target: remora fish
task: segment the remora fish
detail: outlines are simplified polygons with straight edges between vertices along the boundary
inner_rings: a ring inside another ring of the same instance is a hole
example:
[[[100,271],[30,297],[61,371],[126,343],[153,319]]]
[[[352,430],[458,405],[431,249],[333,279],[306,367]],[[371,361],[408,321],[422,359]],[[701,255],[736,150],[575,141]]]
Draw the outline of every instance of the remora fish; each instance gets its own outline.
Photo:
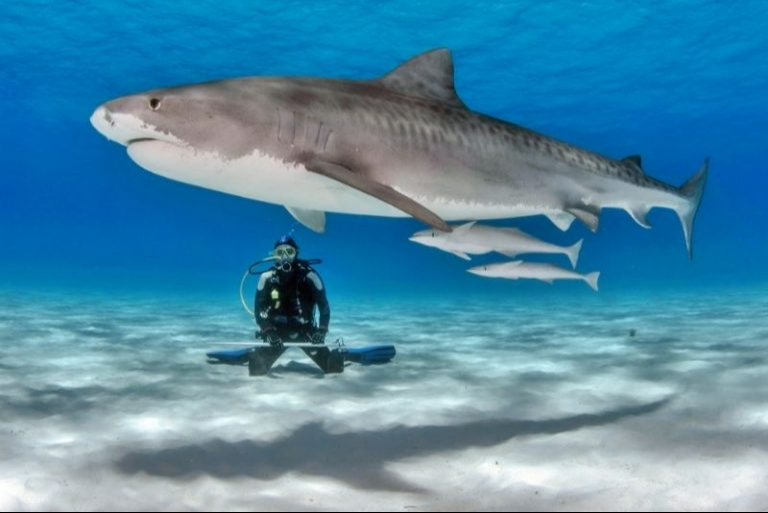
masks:
[[[449,233],[433,229],[420,231],[414,234],[409,240],[424,245],[437,248],[451,253],[466,260],[470,260],[469,254],[480,255],[492,252],[497,252],[509,257],[513,257],[523,254],[539,253],[544,254],[563,254],[568,257],[573,267],[576,268],[583,240],[569,247],[563,247],[540,240],[514,228],[495,227],[478,224],[474,221],[460,226],[453,226],[453,231]]]
[[[646,214],[652,207],[672,208],[682,221],[689,253],[694,222],[708,175],[708,161],[683,187],[673,187],[643,173],[639,157],[614,160],[550,138],[531,130],[469,110],[455,92],[451,52],[440,48],[413,58],[379,79],[357,81],[316,78],[243,78],[161,89],[113,100],[97,108],[90,121],[101,134],[126,146],[129,156],[141,167],[171,179],[256,200],[285,205],[298,220],[317,231],[324,231],[326,211],[381,216],[412,216],[440,230],[451,231],[445,220],[482,220],[544,214],[565,230],[576,217],[595,230],[602,207],[624,208],[639,224],[647,227]]]
[[[474,267],[467,271],[480,276],[495,278],[502,278],[515,280],[523,278],[540,280],[551,284],[556,280],[582,280],[594,290],[598,292],[598,280],[601,273],[597,272],[584,275],[548,264],[516,261]]]

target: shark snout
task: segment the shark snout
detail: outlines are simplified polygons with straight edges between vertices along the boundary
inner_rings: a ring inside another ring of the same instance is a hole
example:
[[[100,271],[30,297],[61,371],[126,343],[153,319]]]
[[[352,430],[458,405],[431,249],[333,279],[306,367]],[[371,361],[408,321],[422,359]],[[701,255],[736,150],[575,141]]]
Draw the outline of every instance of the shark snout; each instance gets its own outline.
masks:
[[[109,139],[110,137],[109,133],[114,126],[114,122],[108,109],[102,105],[97,108],[90,117],[90,122],[97,131]]]
[[[96,130],[108,139],[128,147],[133,141],[158,140],[168,142],[177,143],[176,139],[169,133],[160,129],[141,112],[146,108],[146,102],[141,97],[126,97],[103,104],[97,108],[90,117],[90,122]]]
[[[140,120],[128,115],[115,112],[107,103],[98,107],[91,116],[90,121],[93,127],[101,134],[109,140],[117,142],[125,147],[133,140],[147,137],[146,132],[142,127]]]

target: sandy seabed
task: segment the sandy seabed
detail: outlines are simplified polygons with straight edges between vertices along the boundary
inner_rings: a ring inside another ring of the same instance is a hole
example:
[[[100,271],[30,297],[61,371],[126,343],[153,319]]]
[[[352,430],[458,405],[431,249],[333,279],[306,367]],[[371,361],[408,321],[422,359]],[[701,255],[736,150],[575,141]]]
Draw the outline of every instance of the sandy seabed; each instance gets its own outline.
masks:
[[[323,376],[299,350],[286,354],[267,378],[249,378],[246,368],[206,365],[204,353],[226,342],[247,341],[252,327],[239,311],[216,304],[169,302],[154,298],[109,299],[0,294],[0,510],[406,510],[766,510],[768,502],[768,293],[758,292],[630,298],[605,302],[440,302],[432,304],[382,304],[336,301],[332,333],[355,346],[395,342],[399,355],[390,365],[365,367],[351,364],[342,375]]]

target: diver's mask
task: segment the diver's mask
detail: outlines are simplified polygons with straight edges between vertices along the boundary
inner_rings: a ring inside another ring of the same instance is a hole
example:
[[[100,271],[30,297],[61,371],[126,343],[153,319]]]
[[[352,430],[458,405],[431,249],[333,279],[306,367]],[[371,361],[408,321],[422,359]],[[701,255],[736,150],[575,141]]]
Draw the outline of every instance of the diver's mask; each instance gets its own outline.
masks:
[[[293,271],[293,265],[297,256],[297,251],[295,247],[288,245],[281,245],[274,248],[273,255],[276,260],[276,266],[282,271],[287,273]]]

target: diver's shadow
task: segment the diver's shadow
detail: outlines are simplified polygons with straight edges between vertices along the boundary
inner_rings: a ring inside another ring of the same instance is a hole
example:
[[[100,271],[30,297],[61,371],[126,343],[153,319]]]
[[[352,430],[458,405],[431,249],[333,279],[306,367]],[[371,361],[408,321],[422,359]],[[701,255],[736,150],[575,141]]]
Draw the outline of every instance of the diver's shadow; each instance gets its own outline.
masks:
[[[325,374],[316,364],[303,362],[294,360],[290,360],[285,363],[277,364],[270,369],[268,376],[271,377],[280,377],[281,375],[294,374],[299,374],[319,378],[324,378]]]
[[[380,430],[339,433],[330,432],[320,423],[308,423],[275,442],[256,442],[247,440],[236,442],[213,439],[202,443],[152,451],[130,451],[118,459],[115,467],[124,474],[144,473],[176,479],[194,478],[203,475],[225,478],[250,477],[263,480],[273,480],[290,473],[299,473],[336,479],[357,488],[397,492],[421,492],[425,491],[387,470],[387,464],[405,459],[476,447],[489,447],[501,444],[520,436],[553,435],[585,428],[603,426],[630,418],[654,413],[668,404],[672,398],[635,406],[628,406],[596,413],[543,420],[490,419],[445,426],[401,426]]]

